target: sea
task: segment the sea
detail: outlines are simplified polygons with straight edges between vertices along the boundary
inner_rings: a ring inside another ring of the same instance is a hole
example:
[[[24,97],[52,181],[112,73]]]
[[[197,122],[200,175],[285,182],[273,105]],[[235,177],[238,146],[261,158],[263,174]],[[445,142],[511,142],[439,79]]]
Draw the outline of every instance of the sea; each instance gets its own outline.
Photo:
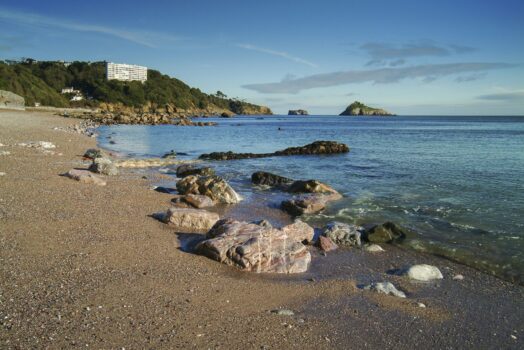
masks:
[[[135,158],[159,157],[171,150],[176,150],[179,159],[196,159],[200,154],[221,151],[264,153],[307,144],[317,140],[341,141],[350,147],[350,153],[334,155],[277,157],[241,160],[207,162],[239,192],[250,206],[268,206],[277,207],[282,194],[252,185],[249,179],[254,171],[265,171],[296,179],[317,179],[330,185],[343,194],[344,198],[328,206],[323,212],[301,218],[317,228],[332,220],[362,225],[390,221],[399,224],[409,233],[401,245],[415,250],[438,255],[520,284],[524,284],[524,117],[478,116],[406,116],[384,117],[298,116],[237,116],[233,118],[205,118],[219,124],[213,127],[120,125],[99,127],[99,146]],[[156,169],[169,174],[175,169]]]

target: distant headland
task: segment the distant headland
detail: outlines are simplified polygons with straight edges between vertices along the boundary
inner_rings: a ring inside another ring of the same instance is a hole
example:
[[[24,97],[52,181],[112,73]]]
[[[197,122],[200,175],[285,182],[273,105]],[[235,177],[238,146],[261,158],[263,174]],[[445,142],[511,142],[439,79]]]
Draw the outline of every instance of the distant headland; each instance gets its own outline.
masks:
[[[395,114],[389,112],[383,109],[376,108],[370,107],[360,102],[355,101],[346,108],[339,116],[395,116]]]

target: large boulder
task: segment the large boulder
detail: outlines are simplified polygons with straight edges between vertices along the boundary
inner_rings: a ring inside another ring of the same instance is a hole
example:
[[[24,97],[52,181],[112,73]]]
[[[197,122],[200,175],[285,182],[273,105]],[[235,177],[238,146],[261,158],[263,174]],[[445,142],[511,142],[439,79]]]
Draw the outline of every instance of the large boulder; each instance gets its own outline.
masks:
[[[421,281],[429,281],[437,279],[443,279],[443,276],[440,270],[436,267],[431,265],[423,264],[417,264],[419,265],[414,265],[409,268],[403,273],[411,279]]]
[[[164,216],[163,221],[171,225],[179,232],[196,233],[194,232],[205,233],[210,230],[219,219],[219,215],[215,213],[200,209],[186,208],[170,208]]]
[[[82,183],[93,184],[101,186],[105,186],[106,185],[106,181],[95,175],[89,171],[88,170],[72,169],[65,174],[63,175],[74,180],[78,181]]]
[[[243,270],[252,272],[297,273],[305,272],[311,260],[311,256],[307,248],[302,242],[312,240],[314,235],[314,229],[308,225],[299,221],[280,229],[271,227],[263,222],[259,223],[242,222],[230,219],[218,221],[208,233],[208,239],[199,243],[197,247],[197,252],[210,258],[225,264],[236,266]]]
[[[177,177],[183,178],[190,175],[207,176],[211,176],[215,175],[215,172],[213,168],[209,167],[195,167],[194,165],[190,164],[184,164],[177,167],[176,172]]]
[[[394,241],[400,240],[406,237],[405,232],[398,226],[391,222],[386,222],[386,223],[379,225],[373,227],[365,232],[365,239],[372,243],[390,243]]]
[[[324,227],[322,231],[322,235],[330,239],[337,244],[350,246],[354,246],[361,247],[361,233],[364,229],[360,226],[338,222],[330,222]]]
[[[293,182],[292,179],[281,176],[267,172],[261,171],[253,173],[251,179],[253,184],[259,185],[274,186],[280,186],[287,185]]]
[[[177,182],[177,189],[180,194],[189,194],[204,195],[219,203],[232,204],[240,202],[241,198],[225,180],[217,176],[213,176],[199,177],[194,175],[190,175]]]
[[[112,176],[118,175],[118,170],[114,163],[111,160],[107,158],[95,158],[89,168],[89,170],[93,172],[98,173],[105,175]]]

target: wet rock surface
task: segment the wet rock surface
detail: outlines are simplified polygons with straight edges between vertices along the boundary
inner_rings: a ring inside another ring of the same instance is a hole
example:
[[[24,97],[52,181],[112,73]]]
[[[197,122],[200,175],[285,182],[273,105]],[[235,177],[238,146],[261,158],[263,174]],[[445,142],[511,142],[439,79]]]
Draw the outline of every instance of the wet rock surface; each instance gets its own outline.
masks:
[[[236,153],[231,151],[225,152],[214,152],[206,154],[202,154],[199,158],[201,159],[214,160],[234,160],[243,159],[260,158],[276,156],[308,155],[320,155],[346,153],[349,152],[349,147],[344,144],[332,141],[317,141],[304,146],[287,148],[273,153]]]
[[[347,246],[354,246],[361,247],[361,233],[364,229],[360,226],[338,222],[330,222],[324,227],[322,231],[322,235],[334,242],[334,243]]]
[[[299,221],[279,229],[256,223],[242,222],[230,219],[218,221],[208,233],[208,239],[199,243],[195,249],[198,253],[225,264],[236,266],[242,270],[255,272],[296,273],[306,272],[312,257],[307,248],[302,242],[313,240],[314,229],[306,224]]]
[[[257,185],[276,186],[282,186],[291,184],[293,181],[292,179],[281,176],[272,173],[261,171],[259,171],[252,174],[251,179],[252,183]]]
[[[180,194],[193,194],[206,196],[219,203],[232,204],[240,202],[241,198],[229,184],[223,179],[217,176],[213,176],[199,177],[194,175],[190,175],[177,182],[177,189]]]
[[[406,233],[397,225],[391,222],[386,222],[386,223],[374,226],[365,232],[364,236],[366,240],[372,243],[390,243],[394,241],[402,240],[406,237]]]
[[[207,176],[211,176],[215,175],[215,172],[213,168],[209,167],[198,167],[194,165],[190,164],[184,164],[178,167],[177,166],[176,173],[177,177],[183,178],[188,176],[190,175]]]

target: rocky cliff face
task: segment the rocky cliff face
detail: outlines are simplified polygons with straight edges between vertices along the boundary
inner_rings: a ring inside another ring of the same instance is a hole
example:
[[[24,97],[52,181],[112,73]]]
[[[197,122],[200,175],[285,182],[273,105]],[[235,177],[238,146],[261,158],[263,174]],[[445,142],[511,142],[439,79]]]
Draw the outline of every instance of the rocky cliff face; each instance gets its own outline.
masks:
[[[369,107],[357,101],[355,101],[346,108],[340,115],[341,116],[393,116],[395,115],[383,109]]]
[[[296,110],[290,110],[288,111],[288,115],[309,115],[309,114],[306,110],[300,109]]]
[[[10,91],[0,90],[0,108],[4,109],[25,109],[25,102],[24,98],[18,95],[11,92]]]

